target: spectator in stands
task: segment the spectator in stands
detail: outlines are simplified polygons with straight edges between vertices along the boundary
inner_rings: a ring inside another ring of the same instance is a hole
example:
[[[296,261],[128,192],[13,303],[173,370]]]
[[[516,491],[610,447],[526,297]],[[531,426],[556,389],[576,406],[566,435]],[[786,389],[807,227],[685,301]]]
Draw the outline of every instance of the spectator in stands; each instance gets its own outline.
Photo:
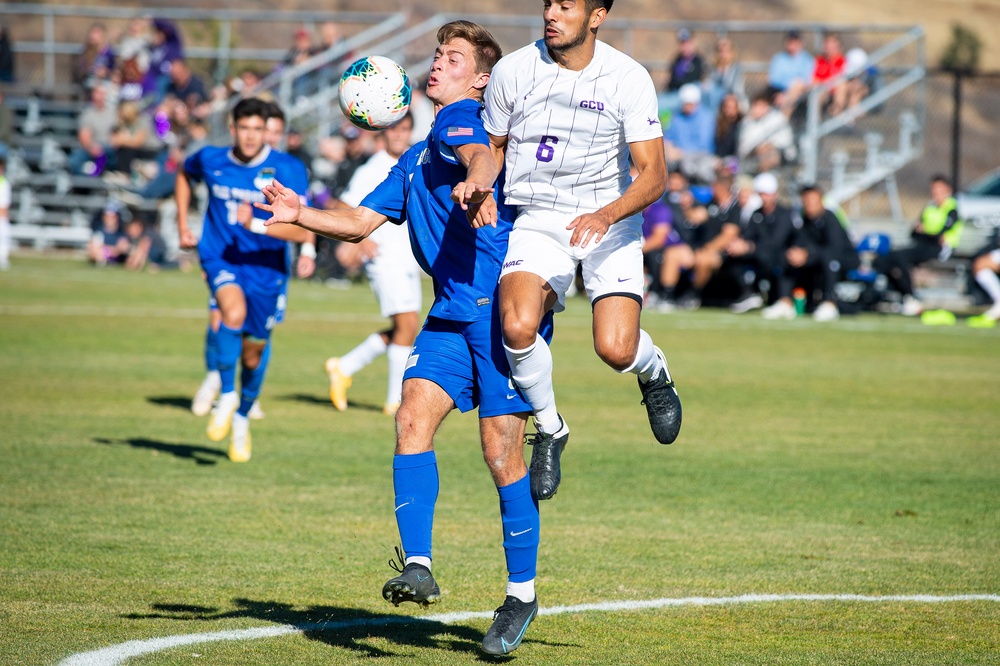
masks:
[[[779,182],[773,174],[764,172],[753,179],[753,186],[761,202],[759,208],[752,213],[743,228],[741,237],[733,240],[726,248],[728,256],[743,260],[756,277],[755,285],[743,281],[744,293],[729,309],[740,314],[762,307],[767,299],[761,297],[761,291],[766,284],[775,293],[778,276],[777,268],[783,261],[786,251],[792,247],[797,236],[791,209],[779,203]]]
[[[6,102],[3,90],[0,87],[0,157],[6,158],[14,134],[15,124],[14,112]]]
[[[718,160],[715,154],[715,114],[701,105],[701,91],[699,85],[692,83],[684,85],[679,92],[681,107],[680,112],[672,117],[665,133],[665,153],[668,165],[672,168],[679,168],[690,178],[696,178],[708,183],[713,180]]]
[[[12,187],[6,176],[6,155],[0,155],[0,271],[5,271],[9,269],[9,260],[12,244],[9,216],[12,199]]]
[[[326,87],[337,85],[345,65],[353,60],[353,52],[345,52],[317,70],[315,78],[317,90]],[[338,25],[332,21],[326,21],[319,26],[320,43],[312,50],[312,56],[328,51],[344,44],[345,40],[341,34]]]
[[[748,114],[741,121],[737,154],[747,170],[763,172],[772,170],[783,164],[793,163],[797,156],[797,150],[794,134],[787,117],[771,105],[768,95],[762,94],[754,97]]]
[[[186,61],[182,59],[177,59],[170,64],[169,83],[166,89],[166,96],[174,98],[184,103],[192,113],[200,117],[204,116],[195,110],[208,101],[208,94],[204,83],[200,78],[194,75]]]
[[[373,154],[372,145],[372,133],[361,130],[346,122],[341,128],[340,135],[346,140],[344,159],[338,165],[336,176],[331,189],[331,194],[335,199],[346,187],[357,168],[361,165]]]
[[[0,82],[14,82],[15,78],[15,61],[11,36],[8,28],[5,23],[0,23]]]
[[[292,45],[282,61],[283,68],[290,68],[300,64],[310,58],[314,52],[312,33],[306,27],[301,27],[295,31]],[[296,78],[293,83],[293,97],[296,99],[309,93],[312,82],[307,74]]]
[[[902,315],[915,316],[922,312],[923,306],[914,296],[911,272],[913,268],[933,259],[947,260],[959,242],[963,224],[959,218],[956,201],[949,181],[944,175],[934,175],[930,183],[931,199],[923,209],[920,219],[911,231],[912,244],[905,248],[893,250],[875,260],[874,266],[877,271],[886,275],[890,284],[903,296]]]
[[[727,258],[726,249],[732,241],[739,237],[741,231],[739,201],[734,188],[734,176],[727,172],[721,171],[712,185],[713,199],[708,208],[708,220],[699,226],[696,234],[692,285],[699,294],[719,272]]]
[[[308,172],[313,159],[312,155],[305,144],[304,138],[300,130],[293,126],[288,129],[286,136],[286,143],[285,152],[299,159],[306,167]]]
[[[644,307],[655,308],[659,303],[668,299],[662,284],[661,276],[666,250],[671,237],[673,217],[672,208],[662,201],[656,201],[642,212],[643,222],[642,226],[643,238],[642,248],[643,262],[647,278],[648,286]]]
[[[762,201],[754,185],[754,179],[749,173],[738,173],[734,180],[734,186],[740,211],[739,215],[741,228],[745,229],[753,212],[760,208]]]
[[[112,130],[118,122],[117,109],[107,102],[106,87],[98,85],[90,91],[90,104],[81,112],[78,121],[78,130],[77,135],[79,147],[72,152],[69,158],[69,164],[71,172],[78,175],[100,176],[106,167],[114,168],[114,164],[108,164]]]
[[[716,42],[713,67],[707,78],[708,84],[708,104],[714,108],[718,106],[726,95],[731,94],[736,96],[741,110],[746,110],[748,102],[745,87],[745,74],[742,66],[738,61],[736,52],[731,40],[727,37],[719,37]]]
[[[129,239],[123,229],[123,223],[131,217],[127,209],[115,201],[109,201],[102,211],[100,225],[92,237],[88,247],[88,258],[97,266],[105,266],[109,264],[120,264],[125,262],[131,247]]]
[[[967,320],[968,326],[980,328],[992,328],[1000,318],[1000,267],[1000,234],[994,233],[993,240],[983,248],[977,251],[971,262],[971,272],[978,285],[984,290],[991,301],[991,307],[985,312]]]
[[[155,223],[147,225],[137,218],[133,218],[126,226],[126,235],[130,244],[125,263],[126,270],[138,272],[148,267],[150,272],[156,272],[165,267],[177,266],[176,264],[167,260],[167,249],[166,244]]]
[[[715,155],[721,158],[735,157],[738,152],[740,123],[743,117],[740,107],[738,97],[732,93],[728,93],[721,101],[716,119],[715,144]]]
[[[707,209],[697,203],[689,187],[686,177],[680,171],[671,171],[668,177],[668,190],[663,200],[671,208],[672,226],[664,252],[659,278],[659,293],[649,304],[650,308],[662,313],[672,312],[680,306],[696,306],[696,299],[678,303],[679,289],[682,276],[694,266],[694,252],[691,245],[695,240],[698,227],[708,219]]]
[[[862,48],[856,47],[847,51],[845,57],[846,61],[845,72],[850,77],[845,85],[847,89],[845,107],[848,109],[854,107],[878,87],[879,72],[876,67],[869,64],[868,54]]]
[[[857,268],[860,263],[853,244],[839,218],[832,212],[824,207],[822,192],[815,185],[806,185],[800,191],[801,211],[797,237],[786,251],[778,268],[777,286],[778,300],[762,312],[765,319],[794,319],[797,315],[792,299],[792,292],[796,287],[804,289],[807,295],[807,303],[818,302],[812,315],[816,321],[825,322],[839,318],[839,309],[835,301],[834,288],[837,281],[843,279],[847,271]]]
[[[702,56],[698,52],[698,46],[690,30],[683,28],[677,32],[678,48],[678,53],[669,67],[666,89],[669,93],[679,91],[682,86],[689,83],[700,84],[706,73]]]
[[[837,34],[829,33],[824,38],[823,52],[815,60],[813,85],[821,89],[820,106],[831,116],[836,116],[846,108],[848,88],[846,80],[830,87],[830,83],[845,72],[846,64],[846,58],[843,52],[841,39]]]
[[[118,69],[112,79],[118,86],[118,101],[131,101],[140,104],[143,108],[156,97],[155,80],[147,76],[150,65],[150,54],[138,41],[127,41],[121,48]]]
[[[163,146],[149,116],[141,113],[136,103],[125,101],[118,106],[118,121],[110,136],[110,146],[114,153],[115,170],[128,175],[132,172],[134,160],[152,160]]]
[[[789,118],[803,97],[810,89],[815,71],[815,62],[813,56],[804,50],[801,34],[796,30],[787,32],[784,50],[774,55],[770,62],[768,72],[768,92],[772,103]]]
[[[153,94],[155,103],[161,101],[171,81],[171,66],[174,61],[184,59],[183,46],[180,34],[175,24],[167,19],[154,19],[152,23],[149,66],[146,72],[146,81],[145,88]]]
[[[73,73],[73,83],[89,89],[96,85],[109,80],[115,68],[115,51],[108,38],[105,26],[100,23],[95,23],[89,28],[87,38],[84,44],[82,53],[77,57]]]

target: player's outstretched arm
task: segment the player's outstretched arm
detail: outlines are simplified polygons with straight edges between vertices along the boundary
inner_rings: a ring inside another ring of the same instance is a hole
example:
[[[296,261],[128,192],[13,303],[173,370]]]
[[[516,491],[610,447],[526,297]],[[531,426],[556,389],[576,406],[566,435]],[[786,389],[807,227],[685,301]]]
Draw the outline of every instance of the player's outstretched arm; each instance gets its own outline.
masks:
[[[335,211],[321,210],[302,205],[298,193],[275,180],[262,190],[268,203],[254,203],[255,206],[272,214],[264,224],[269,227],[276,224],[292,224],[320,235],[347,242],[357,242],[365,238],[389,218],[366,207]]]
[[[665,191],[667,173],[662,139],[656,139],[629,143],[632,160],[638,172],[637,176],[620,197],[597,211],[577,217],[566,228],[574,231],[570,241],[571,246],[586,247],[590,240],[599,241],[614,223],[638,213],[660,198]]]

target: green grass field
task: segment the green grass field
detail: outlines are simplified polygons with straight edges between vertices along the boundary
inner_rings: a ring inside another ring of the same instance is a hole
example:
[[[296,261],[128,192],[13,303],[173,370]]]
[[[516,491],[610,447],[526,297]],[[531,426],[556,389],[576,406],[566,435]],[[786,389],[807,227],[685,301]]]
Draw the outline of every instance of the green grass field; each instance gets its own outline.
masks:
[[[268,418],[252,424],[255,454],[249,465],[232,464],[186,408],[201,379],[205,289],[197,273],[136,274],[90,268],[77,261],[20,258],[0,281],[0,663],[53,665],[70,656],[135,640],[296,624],[306,631],[249,640],[219,640],[175,647],[127,660],[128,664],[465,664],[486,661],[477,650],[490,617],[438,618],[439,614],[490,611],[501,603],[505,578],[496,493],[480,455],[474,415],[449,416],[437,439],[441,484],[435,527],[435,574],[443,589],[442,603],[428,610],[388,605],[379,595],[397,537],[392,511],[391,464],[394,426],[380,411],[384,397],[385,359],[356,376],[349,411],[337,414],[328,402],[323,359],[344,352],[382,323],[366,285],[338,291],[314,284],[293,284],[287,321],[279,328],[262,402]],[[751,594],[966,595],[1000,593],[1000,330],[928,327],[896,317],[860,316],[821,326],[809,320],[780,323],[715,311],[644,317],[644,326],[665,350],[682,396],[686,418],[679,442],[664,448],[652,439],[634,380],[606,369],[591,350],[589,305],[576,298],[555,325],[556,394],[572,430],[559,495],[542,505],[542,539],[537,586],[541,607]],[[989,601],[778,601],[551,614],[537,619],[513,660],[525,664],[1000,664],[1000,602]]]

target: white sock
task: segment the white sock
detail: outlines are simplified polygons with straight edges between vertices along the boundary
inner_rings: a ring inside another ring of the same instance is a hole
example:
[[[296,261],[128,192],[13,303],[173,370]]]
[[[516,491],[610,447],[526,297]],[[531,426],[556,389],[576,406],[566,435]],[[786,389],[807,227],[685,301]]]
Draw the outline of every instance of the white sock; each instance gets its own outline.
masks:
[[[988,268],[984,268],[975,273],[976,282],[985,290],[992,300],[994,304],[1000,303],[1000,277],[992,270]]]
[[[394,344],[390,344],[387,349],[388,369],[388,385],[386,403],[388,405],[393,405],[401,402],[402,381],[408,358],[412,348],[408,346]]]
[[[534,579],[529,581],[517,583],[508,581],[506,591],[507,595],[516,597],[523,602],[529,603],[535,599],[535,592]]]
[[[364,341],[341,358],[339,363],[341,372],[348,376],[352,376],[372,362],[387,351],[387,346],[380,333],[372,333]]]
[[[415,564],[419,564],[425,566],[429,571],[431,568],[431,559],[427,557],[421,556],[416,556],[412,557],[407,557],[405,561],[404,565]]]
[[[661,368],[661,364],[655,351],[652,339],[644,330],[640,329],[639,334],[639,342],[636,356],[631,366],[621,371],[622,374],[629,373],[636,374],[645,385],[658,374]]]
[[[561,422],[557,411],[552,380],[553,363],[550,349],[541,336],[536,334],[535,343],[526,349],[514,350],[504,345],[513,380],[521,390],[533,410],[537,427],[543,432],[553,434],[557,432]]]

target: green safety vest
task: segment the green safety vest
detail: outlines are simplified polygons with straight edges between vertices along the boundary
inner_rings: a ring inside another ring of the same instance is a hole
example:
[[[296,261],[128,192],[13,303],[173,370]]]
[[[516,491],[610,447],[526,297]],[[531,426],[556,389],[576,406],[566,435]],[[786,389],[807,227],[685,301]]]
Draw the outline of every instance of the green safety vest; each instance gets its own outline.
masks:
[[[949,197],[938,207],[932,201],[924,208],[921,220],[924,233],[931,235],[937,235],[944,229],[947,218],[950,212],[957,209],[957,203],[954,197]],[[944,235],[945,243],[953,249],[958,245],[964,224],[961,220],[957,220],[953,226]]]

